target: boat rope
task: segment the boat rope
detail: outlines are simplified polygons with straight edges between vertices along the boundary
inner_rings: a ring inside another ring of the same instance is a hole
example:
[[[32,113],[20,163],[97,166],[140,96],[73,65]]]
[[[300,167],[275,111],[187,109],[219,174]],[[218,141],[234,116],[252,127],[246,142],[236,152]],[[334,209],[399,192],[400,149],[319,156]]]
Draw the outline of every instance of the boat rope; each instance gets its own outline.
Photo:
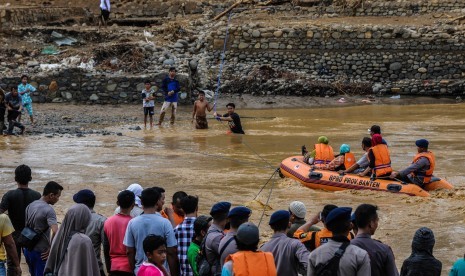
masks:
[[[277,168],[268,180],[261,188],[259,192],[257,194],[253,199],[254,200],[258,199],[257,198],[263,190],[268,184],[273,177],[274,177],[277,172],[279,172],[279,168]]]
[[[221,79],[225,62],[226,50],[229,34],[229,26],[231,18],[233,14],[232,10],[229,14],[227,23],[226,28],[226,32],[224,41],[223,50],[221,55],[221,59],[220,66],[218,74],[216,91],[215,92],[215,96],[213,108],[214,108],[214,112],[216,112],[216,107],[219,94],[219,92],[221,84]]]
[[[269,201],[271,197],[275,183],[275,175],[278,170],[275,170],[275,171],[271,179],[273,180],[272,183],[267,200],[264,206],[263,207],[262,215],[261,216],[258,225],[259,228],[260,226],[262,221],[269,203]]]

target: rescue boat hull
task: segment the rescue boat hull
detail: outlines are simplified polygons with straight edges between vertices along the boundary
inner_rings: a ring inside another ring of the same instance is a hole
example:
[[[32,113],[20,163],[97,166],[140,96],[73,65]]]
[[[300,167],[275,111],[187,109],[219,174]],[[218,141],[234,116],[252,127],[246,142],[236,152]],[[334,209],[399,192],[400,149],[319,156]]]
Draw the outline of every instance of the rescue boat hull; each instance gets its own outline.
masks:
[[[453,186],[445,180],[434,177],[432,182],[425,185],[424,189],[414,184],[406,184],[398,181],[387,179],[378,179],[372,180],[368,177],[363,177],[353,174],[348,174],[342,175],[334,171],[322,170],[316,169],[312,170],[312,166],[303,162],[303,156],[293,156],[282,161],[280,167],[280,171],[283,176],[296,180],[306,187],[314,189],[320,189],[330,191],[339,191],[348,189],[361,190],[365,190],[384,191],[394,193],[400,193],[412,196],[430,197],[429,191],[439,189],[453,189]]]

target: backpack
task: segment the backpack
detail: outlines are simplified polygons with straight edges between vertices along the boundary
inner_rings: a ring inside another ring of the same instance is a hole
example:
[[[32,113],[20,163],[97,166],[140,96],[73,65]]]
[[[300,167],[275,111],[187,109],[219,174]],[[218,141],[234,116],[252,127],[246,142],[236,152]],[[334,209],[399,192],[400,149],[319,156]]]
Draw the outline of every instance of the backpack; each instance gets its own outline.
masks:
[[[206,257],[206,247],[204,241],[205,241],[207,236],[206,235],[203,241],[202,240],[201,250],[196,260],[197,261],[199,276],[208,276],[212,275],[211,270],[212,266],[208,261]],[[220,259],[225,250],[228,246],[234,239],[234,237],[231,237],[224,245],[220,250],[219,255]],[[219,260],[217,260],[217,265],[219,265]],[[217,231],[213,231],[211,232],[215,232]]]
[[[212,276],[212,272],[211,272],[213,264],[210,264],[207,259],[206,254],[206,243],[205,245],[208,235],[209,234],[215,232],[220,232],[216,230],[212,230],[214,231],[208,231],[203,240],[201,244],[201,249],[199,253],[196,258],[197,265],[199,276]]]
[[[340,260],[349,244],[351,243],[347,242],[344,242],[338,249],[335,253],[333,257],[327,262],[318,264],[315,269],[315,275],[318,276],[333,276],[338,275],[339,267]]]

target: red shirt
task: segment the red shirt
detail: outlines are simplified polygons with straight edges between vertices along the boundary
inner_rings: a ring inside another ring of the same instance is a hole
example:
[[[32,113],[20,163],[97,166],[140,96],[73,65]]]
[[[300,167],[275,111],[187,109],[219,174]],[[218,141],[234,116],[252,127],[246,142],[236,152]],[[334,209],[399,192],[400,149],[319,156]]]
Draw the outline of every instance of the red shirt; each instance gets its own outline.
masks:
[[[109,218],[105,221],[104,228],[104,232],[108,239],[110,247],[111,271],[133,272],[131,270],[126,252],[126,246],[124,246],[123,242],[128,224],[132,217],[126,215],[118,214]]]

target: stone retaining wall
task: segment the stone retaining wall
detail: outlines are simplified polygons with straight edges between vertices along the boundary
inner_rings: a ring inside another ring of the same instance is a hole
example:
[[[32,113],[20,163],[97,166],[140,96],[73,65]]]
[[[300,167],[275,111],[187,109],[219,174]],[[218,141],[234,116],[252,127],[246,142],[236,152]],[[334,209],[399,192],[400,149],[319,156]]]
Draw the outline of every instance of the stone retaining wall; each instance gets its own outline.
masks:
[[[23,26],[35,24],[43,24],[61,19],[61,18],[84,17],[86,12],[81,8],[77,7],[66,8],[62,8],[28,7],[19,7],[13,8],[7,7],[5,8],[0,8],[0,29],[7,28],[18,25],[23,25]]]
[[[297,28],[287,28],[261,27],[255,24],[231,27],[226,59],[227,63],[227,70],[239,72],[251,65],[258,65],[269,64],[275,68],[301,72],[317,78],[332,75],[338,77],[375,83],[383,83],[413,80],[428,83],[443,80],[456,80],[463,79],[465,75],[465,38],[462,31],[458,31],[453,26],[446,29],[430,29],[426,27],[381,27],[373,26],[359,27],[336,25],[312,26]],[[209,45],[217,57],[221,54],[224,39],[225,27],[212,34]],[[412,88],[411,93],[416,94],[421,91]]]
[[[90,74],[77,69],[68,69],[55,74],[56,75],[36,75],[30,76],[30,83],[39,90],[32,94],[33,102],[43,103],[44,102],[66,102],[92,104],[110,104],[133,103],[141,102],[141,92],[144,87],[144,83],[147,79],[152,81],[152,86],[156,92],[167,72],[149,75],[118,77],[112,76]],[[1,85],[6,90],[12,87],[16,87],[20,82],[20,77],[14,78],[3,78]],[[182,75],[178,75],[177,77],[181,85],[181,91],[186,91],[188,81],[186,76]],[[49,86],[54,79],[58,85],[58,91],[50,91]],[[162,102],[163,98],[160,93],[157,99]],[[190,96],[183,101],[190,102]]]

